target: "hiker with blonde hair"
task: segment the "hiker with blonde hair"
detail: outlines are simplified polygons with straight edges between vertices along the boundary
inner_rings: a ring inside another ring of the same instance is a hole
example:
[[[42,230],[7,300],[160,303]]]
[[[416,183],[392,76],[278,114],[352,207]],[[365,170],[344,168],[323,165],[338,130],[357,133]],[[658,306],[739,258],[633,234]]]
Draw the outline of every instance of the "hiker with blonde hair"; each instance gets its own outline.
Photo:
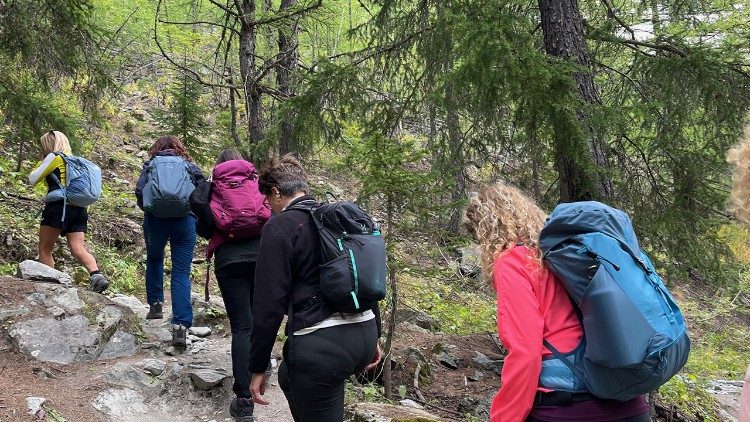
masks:
[[[47,185],[46,203],[42,215],[39,234],[39,262],[54,268],[53,249],[55,244],[60,235],[65,235],[72,254],[86,269],[89,273],[90,288],[95,291],[101,293],[109,286],[107,278],[101,272],[95,259],[85,246],[85,234],[87,230],[88,216],[87,208],[74,205],[65,201],[65,193],[63,188],[67,183],[68,176],[64,158],[73,154],[68,139],[61,131],[49,131],[40,138],[41,147],[45,156],[41,163],[31,172],[28,178],[29,183],[33,186],[44,180]]]
[[[553,421],[612,421],[649,422],[649,408],[642,396],[628,401],[602,400],[587,392],[573,393],[546,388],[541,381],[542,361],[554,357],[543,345],[544,338],[555,344],[565,354],[579,345],[583,335],[581,324],[565,287],[543,264],[539,247],[539,236],[547,216],[534,201],[515,188],[502,183],[495,183],[483,187],[469,202],[464,214],[463,225],[478,244],[483,275],[493,286],[497,294],[497,314],[499,337],[508,351],[501,374],[502,386],[492,402],[490,414],[490,422]]]

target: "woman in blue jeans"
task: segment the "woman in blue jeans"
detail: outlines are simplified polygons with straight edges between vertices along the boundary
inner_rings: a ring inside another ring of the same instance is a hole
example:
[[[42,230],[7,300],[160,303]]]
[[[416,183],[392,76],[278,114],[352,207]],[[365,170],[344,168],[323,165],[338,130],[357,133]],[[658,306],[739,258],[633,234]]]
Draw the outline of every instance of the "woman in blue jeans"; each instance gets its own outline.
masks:
[[[159,137],[149,151],[150,159],[144,163],[135,191],[139,207],[145,211],[143,226],[147,252],[146,279],[147,301],[150,307],[147,319],[163,319],[162,305],[164,301],[163,285],[165,250],[168,241],[170,245],[172,266],[171,274],[172,330],[172,343],[175,347],[186,348],[186,331],[192,324],[193,315],[190,295],[191,291],[190,272],[196,240],[195,218],[187,206],[187,197],[184,198],[184,215],[181,207],[173,202],[161,210],[157,206],[159,201],[152,192],[158,192],[166,196],[170,193],[189,194],[193,187],[206,180],[193,161],[180,139],[174,136]],[[192,186],[179,182],[180,172],[185,172]],[[163,178],[155,176],[168,174],[179,183],[169,183]],[[144,190],[151,198],[148,205],[144,207]],[[176,186],[182,189],[178,192],[167,192]],[[157,166],[172,166],[165,172]],[[165,159],[157,157],[175,157]]]

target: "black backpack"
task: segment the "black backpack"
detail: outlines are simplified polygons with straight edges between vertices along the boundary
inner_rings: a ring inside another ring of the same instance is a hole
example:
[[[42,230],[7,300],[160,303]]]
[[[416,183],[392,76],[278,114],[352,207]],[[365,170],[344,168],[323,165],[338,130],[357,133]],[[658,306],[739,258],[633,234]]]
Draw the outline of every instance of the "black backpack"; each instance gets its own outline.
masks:
[[[214,229],[214,220],[209,206],[212,192],[212,182],[206,181],[195,187],[189,198],[189,205],[191,210],[196,216],[196,233],[209,241],[213,235]]]
[[[386,246],[378,225],[358,206],[352,202],[344,201],[325,204],[319,204],[312,201],[303,201],[288,208],[306,211],[310,214],[320,235],[322,262],[320,269],[320,283],[321,295],[329,307],[336,312],[357,313],[371,309],[386,296]]]

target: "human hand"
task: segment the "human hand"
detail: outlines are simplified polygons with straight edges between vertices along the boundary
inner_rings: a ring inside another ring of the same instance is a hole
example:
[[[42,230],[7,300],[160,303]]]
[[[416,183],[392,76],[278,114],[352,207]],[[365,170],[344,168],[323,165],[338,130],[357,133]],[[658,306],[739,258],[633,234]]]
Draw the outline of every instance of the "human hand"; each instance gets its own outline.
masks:
[[[382,358],[382,352],[381,348],[379,344],[377,344],[376,347],[376,351],[374,356],[370,364],[369,364],[365,367],[364,371],[367,371],[372,369],[376,367],[380,362]]]
[[[250,390],[252,395],[253,401],[258,404],[264,405],[268,405],[270,403],[262,396],[265,392],[268,375],[265,373],[253,373],[250,386]]]

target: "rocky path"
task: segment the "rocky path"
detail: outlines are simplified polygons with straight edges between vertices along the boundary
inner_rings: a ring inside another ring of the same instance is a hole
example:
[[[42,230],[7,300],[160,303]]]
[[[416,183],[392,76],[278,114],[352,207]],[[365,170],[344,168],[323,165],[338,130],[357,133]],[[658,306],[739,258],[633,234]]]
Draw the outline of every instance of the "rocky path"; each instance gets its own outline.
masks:
[[[225,331],[227,326],[220,300],[207,303],[195,300],[196,320],[217,322],[214,327],[206,326],[189,334],[189,347],[181,353],[170,346],[169,315],[167,303],[164,320],[145,320],[146,306],[134,297],[122,296],[106,297],[71,286],[69,280],[55,273],[35,276],[48,282],[34,282],[7,277],[0,278],[0,388],[0,421],[124,421],[141,422],[172,421],[233,421],[227,412],[232,393],[230,337]],[[285,397],[279,387],[274,373],[266,391],[270,406],[256,406],[256,421],[292,422]]]

